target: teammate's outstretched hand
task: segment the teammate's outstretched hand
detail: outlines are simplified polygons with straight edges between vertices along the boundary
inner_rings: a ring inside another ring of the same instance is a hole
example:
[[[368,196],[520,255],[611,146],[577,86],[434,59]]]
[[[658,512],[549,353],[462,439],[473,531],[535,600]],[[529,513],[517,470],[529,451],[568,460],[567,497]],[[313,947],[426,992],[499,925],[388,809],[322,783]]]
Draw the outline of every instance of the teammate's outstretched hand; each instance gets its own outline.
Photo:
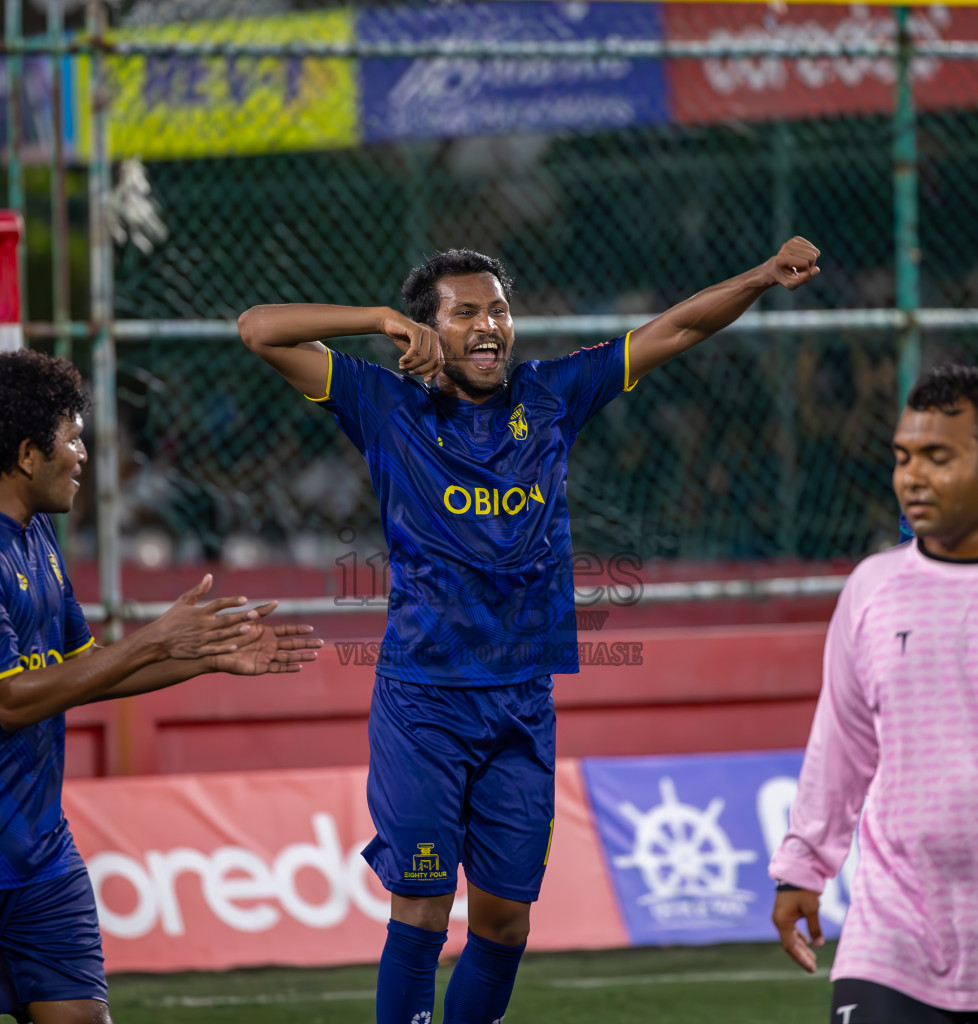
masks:
[[[235,612],[226,610],[246,604],[247,599],[242,596],[217,599],[201,606],[196,603],[210,591],[213,581],[212,574],[206,574],[196,586],[179,597],[164,614],[144,628],[149,635],[149,639],[158,646],[160,658],[191,659],[228,653],[237,649],[253,628],[249,624],[260,617],[255,609]]]
[[[780,891],[776,893],[772,919],[779,933],[781,945],[792,959],[807,971],[814,973],[817,965],[816,955],[812,947],[820,947],[825,945],[818,914],[820,894],[809,890],[800,889],[791,891]],[[808,937],[797,928],[797,923],[802,917],[806,920],[809,932]]]
[[[382,330],[403,353],[399,361],[400,368],[410,373],[422,376],[424,381],[433,381],[444,365],[444,360],[438,335],[432,327],[418,323],[394,310],[383,321]]]
[[[285,624],[271,627],[259,621],[276,608],[277,602],[272,601],[253,610],[259,615],[250,628],[249,634],[239,641],[235,651],[214,657],[214,670],[243,675],[252,675],[300,671],[302,663],[316,660],[316,651],[323,646],[323,640],[310,636],[314,628],[310,625]]]
[[[769,262],[777,282],[790,290],[794,290],[820,273],[820,268],[815,264],[821,252],[809,241],[799,236],[795,236],[784,244],[779,251]]]

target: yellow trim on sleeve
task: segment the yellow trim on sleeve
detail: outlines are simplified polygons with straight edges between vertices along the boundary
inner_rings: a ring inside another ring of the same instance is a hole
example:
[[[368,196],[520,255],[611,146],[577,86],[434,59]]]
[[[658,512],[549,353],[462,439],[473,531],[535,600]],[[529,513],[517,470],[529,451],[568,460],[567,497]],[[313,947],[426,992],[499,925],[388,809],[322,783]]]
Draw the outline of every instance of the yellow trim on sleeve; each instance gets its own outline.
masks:
[[[87,650],[95,644],[94,637],[91,637],[88,642],[81,647],[73,651],[64,654],[64,658],[66,659],[75,657]]]
[[[0,680],[22,672],[24,671],[24,667],[22,665],[18,665],[18,666],[0,673]]]
[[[625,368],[624,379],[624,392],[629,392],[637,385],[637,380],[629,384],[630,374],[630,339],[632,331],[630,331],[626,334],[624,346],[624,364]]]
[[[333,364],[332,361],[332,352],[328,347],[326,350],[329,358],[326,383],[326,392],[324,396],[317,398],[304,394],[307,399],[314,402],[321,402],[329,400],[331,391],[331,384]]]

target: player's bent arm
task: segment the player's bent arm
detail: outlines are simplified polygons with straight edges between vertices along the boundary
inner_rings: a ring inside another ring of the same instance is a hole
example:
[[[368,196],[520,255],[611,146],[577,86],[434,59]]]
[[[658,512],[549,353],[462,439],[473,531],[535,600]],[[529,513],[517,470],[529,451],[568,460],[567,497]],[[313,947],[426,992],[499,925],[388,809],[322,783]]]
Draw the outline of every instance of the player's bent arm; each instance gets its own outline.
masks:
[[[208,574],[198,585],[183,595],[162,616],[109,647],[91,651],[87,656],[70,658],[64,662],[30,670],[12,670],[0,676],[0,728],[7,732],[15,731],[90,701],[119,683],[132,673],[168,659],[192,662],[210,655],[230,654],[246,644],[254,627],[249,625],[257,617],[255,610],[227,612],[230,608],[246,603],[243,597],[219,599],[198,607],[195,602],[210,589],[212,579]]]
[[[106,648],[90,648],[81,655],[40,669],[19,671],[0,679],[0,725],[6,733],[12,732],[96,699],[99,695],[120,683],[130,674],[151,664],[161,657],[166,657],[165,650],[158,645],[145,643],[137,633]]]
[[[767,290],[778,283],[792,291],[819,273],[816,262],[820,252],[805,239],[797,237],[784,244],[777,254],[758,267],[710,287],[672,307],[654,320],[631,332],[629,343],[629,384],[679,354],[698,344],[736,320]]]
[[[260,621],[276,608],[277,602],[270,602],[255,609],[259,617],[250,626],[248,635],[241,638],[233,652],[191,660],[170,659],[152,664],[133,672],[120,682],[92,698],[89,703],[138,695],[169,687],[199,675],[220,672],[242,675],[254,675],[300,671],[301,663],[316,660],[316,650],[324,645],[322,639],[311,636],[314,627],[307,625],[287,624],[270,627]]]
[[[254,351],[267,348],[286,347],[339,337],[384,333],[384,321],[392,315],[401,316],[389,307],[361,307],[314,303],[258,304],[239,315],[238,322],[239,331],[245,344]]]
[[[186,681],[199,675],[214,671],[213,658],[201,658],[194,660],[184,660],[168,659],[150,664],[134,670],[112,685],[87,699],[84,703],[92,703],[132,696],[155,691]],[[108,648],[95,646],[80,654],[80,659]]]
[[[383,334],[390,338],[402,353],[400,364],[402,369],[431,378],[439,371],[443,362],[436,332],[430,327],[416,323],[390,307],[361,307],[298,303],[254,306],[238,317],[239,332],[245,345],[276,369],[293,387],[312,398],[324,398],[329,374],[329,354],[321,342],[332,338],[371,334]]]

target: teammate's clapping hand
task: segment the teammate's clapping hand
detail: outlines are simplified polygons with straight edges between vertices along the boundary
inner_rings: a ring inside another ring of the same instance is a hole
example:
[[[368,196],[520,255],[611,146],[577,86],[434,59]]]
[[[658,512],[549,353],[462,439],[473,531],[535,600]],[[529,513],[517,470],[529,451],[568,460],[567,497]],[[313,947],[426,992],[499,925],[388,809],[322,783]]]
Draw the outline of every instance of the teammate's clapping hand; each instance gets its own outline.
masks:
[[[399,313],[393,311],[384,320],[382,328],[384,334],[389,337],[402,352],[399,365],[402,370],[421,376],[428,382],[433,381],[444,365],[444,360],[438,335],[434,328],[418,323]]]
[[[820,273],[820,268],[815,264],[821,252],[809,241],[799,236],[795,236],[784,244],[776,255],[768,261],[777,282],[790,290],[794,290]]]
[[[243,596],[216,599],[204,605],[197,604],[211,589],[213,577],[207,573],[198,584],[182,595],[164,614],[144,628],[148,639],[159,648],[159,657],[191,660],[235,651],[252,630],[251,623],[260,617],[255,610],[229,611],[246,603],[247,599]]]
[[[276,608],[277,602],[273,601],[253,609],[258,614],[251,626],[249,634],[240,640],[235,651],[214,657],[214,670],[243,675],[257,675],[269,673],[298,672],[302,663],[316,660],[316,651],[323,646],[323,640],[310,636],[314,628],[309,625],[283,624],[271,627],[260,621]]]

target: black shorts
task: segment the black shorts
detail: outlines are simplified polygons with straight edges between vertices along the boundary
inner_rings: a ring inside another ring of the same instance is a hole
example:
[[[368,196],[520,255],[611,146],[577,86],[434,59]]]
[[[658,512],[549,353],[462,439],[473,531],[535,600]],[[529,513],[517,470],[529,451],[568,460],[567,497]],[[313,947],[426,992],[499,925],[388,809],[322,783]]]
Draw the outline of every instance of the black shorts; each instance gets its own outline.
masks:
[[[920,1002],[894,989],[865,980],[844,978],[834,982],[830,1024],[978,1024],[978,1011],[951,1011]]]

